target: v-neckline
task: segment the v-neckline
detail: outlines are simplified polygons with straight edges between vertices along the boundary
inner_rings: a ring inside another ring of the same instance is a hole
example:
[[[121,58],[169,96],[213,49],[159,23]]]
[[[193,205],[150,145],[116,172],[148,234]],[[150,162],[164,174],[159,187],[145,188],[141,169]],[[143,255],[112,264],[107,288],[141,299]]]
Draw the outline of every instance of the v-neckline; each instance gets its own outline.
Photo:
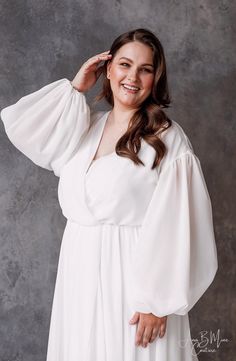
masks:
[[[86,174],[88,173],[92,165],[101,159],[110,156],[115,153],[115,151],[108,153],[95,159],[94,158],[96,154],[102,139],[109,114],[110,114],[111,110],[109,110],[104,114],[103,119],[101,117],[98,121],[98,122],[103,121],[103,123],[99,132],[99,135],[97,136],[96,143],[94,149],[96,149],[92,151],[89,158],[89,161],[86,168]]]
[[[89,173],[91,168],[96,164],[103,160],[108,158],[116,154],[116,152],[114,151],[109,153],[108,153],[94,160],[92,160],[88,168],[87,169],[86,175],[87,174]]]

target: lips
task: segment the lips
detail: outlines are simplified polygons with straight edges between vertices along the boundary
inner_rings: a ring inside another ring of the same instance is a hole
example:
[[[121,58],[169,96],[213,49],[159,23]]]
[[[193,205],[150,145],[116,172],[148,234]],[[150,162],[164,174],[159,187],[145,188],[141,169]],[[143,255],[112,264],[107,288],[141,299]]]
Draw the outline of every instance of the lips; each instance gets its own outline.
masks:
[[[140,88],[134,85],[129,84],[125,83],[122,83],[122,85],[125,89],[133,91],[137,91],[141,89]]]

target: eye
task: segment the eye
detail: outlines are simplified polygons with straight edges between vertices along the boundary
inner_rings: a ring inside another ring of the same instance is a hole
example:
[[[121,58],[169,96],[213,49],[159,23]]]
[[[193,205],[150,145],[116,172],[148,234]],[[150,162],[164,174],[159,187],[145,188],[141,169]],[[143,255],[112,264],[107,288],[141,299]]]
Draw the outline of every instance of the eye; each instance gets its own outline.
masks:
[[[125,66],[125,67],[130,65],[127,63],[122,63],[119,65]]]
[[[147,68],[143,68],[142,71],[150,73],[152,73],[152,70]]]

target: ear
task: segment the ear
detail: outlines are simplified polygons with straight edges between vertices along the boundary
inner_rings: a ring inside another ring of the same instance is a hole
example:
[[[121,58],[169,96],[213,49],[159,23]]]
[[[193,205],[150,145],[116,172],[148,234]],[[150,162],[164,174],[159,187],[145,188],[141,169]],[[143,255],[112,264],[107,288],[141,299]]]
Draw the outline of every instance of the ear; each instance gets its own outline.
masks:
[[[105,73],[109,74],[110,72],[111,65],[111,61],[109,60],[107,64],[107,72]]]

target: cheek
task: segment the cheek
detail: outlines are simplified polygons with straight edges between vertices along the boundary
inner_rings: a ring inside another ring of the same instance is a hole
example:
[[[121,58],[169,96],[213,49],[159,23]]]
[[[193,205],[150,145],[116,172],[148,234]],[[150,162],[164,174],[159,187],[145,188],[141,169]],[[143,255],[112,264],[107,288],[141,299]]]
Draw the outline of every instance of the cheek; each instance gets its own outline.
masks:
[[[111,81],[113,80],[117,81],[118,79],[118,81],[122,79],[123,78],[125,74],[124,75],[124,71],[122,71],[122,69],[117,68],[112,70],[111,71]]]
[[[151,89],[153,85],[154,79],[154,77],[146,77],[143,82],[143,83],[145,86],[145,88],[147,88]]]

